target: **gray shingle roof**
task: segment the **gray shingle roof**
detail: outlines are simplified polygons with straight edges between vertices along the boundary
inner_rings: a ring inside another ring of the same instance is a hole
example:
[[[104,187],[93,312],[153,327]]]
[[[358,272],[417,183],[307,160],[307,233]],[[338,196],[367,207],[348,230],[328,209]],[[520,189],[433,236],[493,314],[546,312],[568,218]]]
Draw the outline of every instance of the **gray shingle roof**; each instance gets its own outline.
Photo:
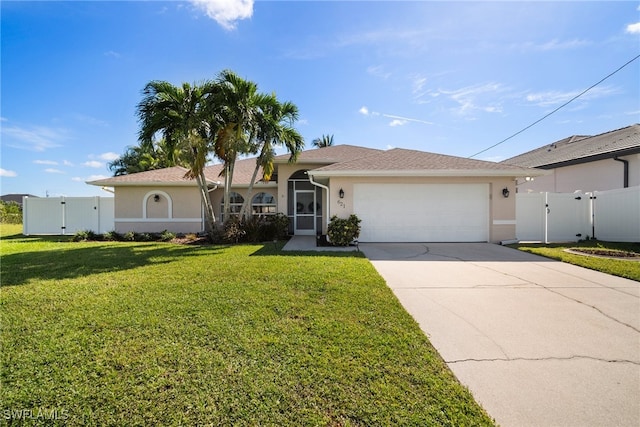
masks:
[[[503,161],[502,164],[508,164],[526,167],[534,167],[548,169],[555,167],[586,162],[628,154],[640,153],[640,124],[635,124],[630,126],[593,136],[572,136],[538,148]]]
[[[342,144],[343,145],[338,145],[302,151],[298,157],[297,162],[300,163],[311,163],[328,164],[347,161],[357,159],[375,153],[381,152],[381,150],[374,149],[350,145]],[[288,161],[290,155],[286,154],[275,157],[276,163],[284,163]]]
[[[493,174],[500,175],[538,175],[530,169],[517,166],[466,158],[420,151],[396,148],[388,151],[380,151],[365,157],[345,162],[337,163],[313,170],[313,175],[321,176],[336,175],[432,175],[448,176],[457,174],[466,176],[481,175],[485,176]]]

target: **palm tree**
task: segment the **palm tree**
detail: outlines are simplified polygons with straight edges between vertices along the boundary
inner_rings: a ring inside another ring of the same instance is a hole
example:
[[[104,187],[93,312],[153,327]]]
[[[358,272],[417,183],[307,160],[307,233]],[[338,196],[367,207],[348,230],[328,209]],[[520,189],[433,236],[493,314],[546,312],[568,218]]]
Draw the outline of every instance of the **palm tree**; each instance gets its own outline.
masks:
[[[321,138],[317,138],[312,141],[312,145],[317,148],[328,147],[333,145],[333,135],[325,135],[323,134]]]
[[[250,200],[259,169],[262,167],[263,171],[262,180],[269,181],[273,173],[274,167],[275,148],[284,146],[290,155],[289,162],[295,162],[298,155],[304,147],[304,139],[293,126],[294,122],[298,119],[298,109],[296,105],[290,102],[279,103],[273,93],[263,106],[258,125],[255,146],[255,153],[260,153],[256,159],[256,164],[240,213],[240,217],[247,217]]]
[[[223,170],[224,178],[224,203],[223,210],[225,218],[229,218],[230,210],[230,194],[235,162],[239,154],[255,154],[255,148],[251,144],[257,133],[257,125],[262,106],[271,101],[268,96],[258,93],[256,83],[243,79],[233,72],[225,69],[218,76],[217,83],[220,89],[220,115],[221,125],[216,135],[215,154],[224,164]]]
[[[158,169],[175,166],[182,163],[178,160],[179,153],[175,152],[171,154],[168,151],[166,140],[163,138],[150,144],[145,144],[127,147],[126,151],[118,158],[108,164],[108,168],[117,176]]]
[[[137,113],[140,123],[139,139],[143,147],[152,145],[155,134],[160,133],[165,139],[168,160],[174,162],[183,161],[188,170],[184,177],[196,180],[204,208],[210,234],[215,226],[215,216],[209,196],[207,183],[204,173],[204,167],[209,155],[213,150],[215,129],[211,129],[215,122],[211,118],[211,105],[216,105],[212,100],[219,92],[216,84],[212,82],[205,82],[196,86],[185,83],[178,87],[164,81],[152,81],[145,86],[142,100],[137,107]]]

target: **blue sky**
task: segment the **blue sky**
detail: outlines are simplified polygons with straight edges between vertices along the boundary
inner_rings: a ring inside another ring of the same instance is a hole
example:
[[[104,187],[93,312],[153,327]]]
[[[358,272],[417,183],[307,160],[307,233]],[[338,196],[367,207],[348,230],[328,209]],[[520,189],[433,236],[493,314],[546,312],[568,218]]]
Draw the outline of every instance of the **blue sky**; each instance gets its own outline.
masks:
[[[467,157],[496,144],[544,116],[640,54],[640,10],[638,2],[533,2],[249,1],[32,2],[1,1],[1,193],[29,193],[40,196],[110,196],[84,181],[110,176],[106,163],[137,142],[138,123],[134,112],[146,82],[163,79],[175,84],[212,79],[225,68],[257,83],[262,92],[275,92],[279,99],[293,101],[301,110],[297,127],[310,147],[312,140],[324,134],[334,134],[334,142],[384,149],[399,147]],[[498,161],[574,134],[597,134],[640,122],[640,60],[635,60],[599,85],[533,127],[475,158]]]

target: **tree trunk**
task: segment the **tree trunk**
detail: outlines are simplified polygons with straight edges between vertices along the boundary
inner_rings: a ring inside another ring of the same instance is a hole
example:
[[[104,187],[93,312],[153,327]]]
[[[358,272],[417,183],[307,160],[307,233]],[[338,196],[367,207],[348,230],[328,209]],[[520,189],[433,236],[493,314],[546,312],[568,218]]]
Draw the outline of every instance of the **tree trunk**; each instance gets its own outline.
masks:
[[[207,233],[213,242],[213,234],[216,224],[215,220],[215,216],[209,195],[208,191],[207,182],[202,170],[199,175],[195,177],[199,188],[202,202],[205,213],[206,225],[208,228]]]
[[[241,208],[240,215],[241,218],[248,218],[247,211],[250,204],[252,191],[255,183],[260,166],[261,162],[261,157],[256,158],[256,165],[245,197]]]

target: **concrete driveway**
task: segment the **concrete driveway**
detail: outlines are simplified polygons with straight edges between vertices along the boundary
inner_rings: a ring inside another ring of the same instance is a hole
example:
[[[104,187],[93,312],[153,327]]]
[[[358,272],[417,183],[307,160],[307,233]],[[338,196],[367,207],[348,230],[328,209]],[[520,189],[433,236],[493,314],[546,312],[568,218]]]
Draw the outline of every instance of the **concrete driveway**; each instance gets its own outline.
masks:
[[[415,319],[460,381],[469,388],[477,400],[501,426],[640,426],[640,283],[592,271],[492,244],[426,244],[361,244],[360,248],[369,259],[407,310]]]

